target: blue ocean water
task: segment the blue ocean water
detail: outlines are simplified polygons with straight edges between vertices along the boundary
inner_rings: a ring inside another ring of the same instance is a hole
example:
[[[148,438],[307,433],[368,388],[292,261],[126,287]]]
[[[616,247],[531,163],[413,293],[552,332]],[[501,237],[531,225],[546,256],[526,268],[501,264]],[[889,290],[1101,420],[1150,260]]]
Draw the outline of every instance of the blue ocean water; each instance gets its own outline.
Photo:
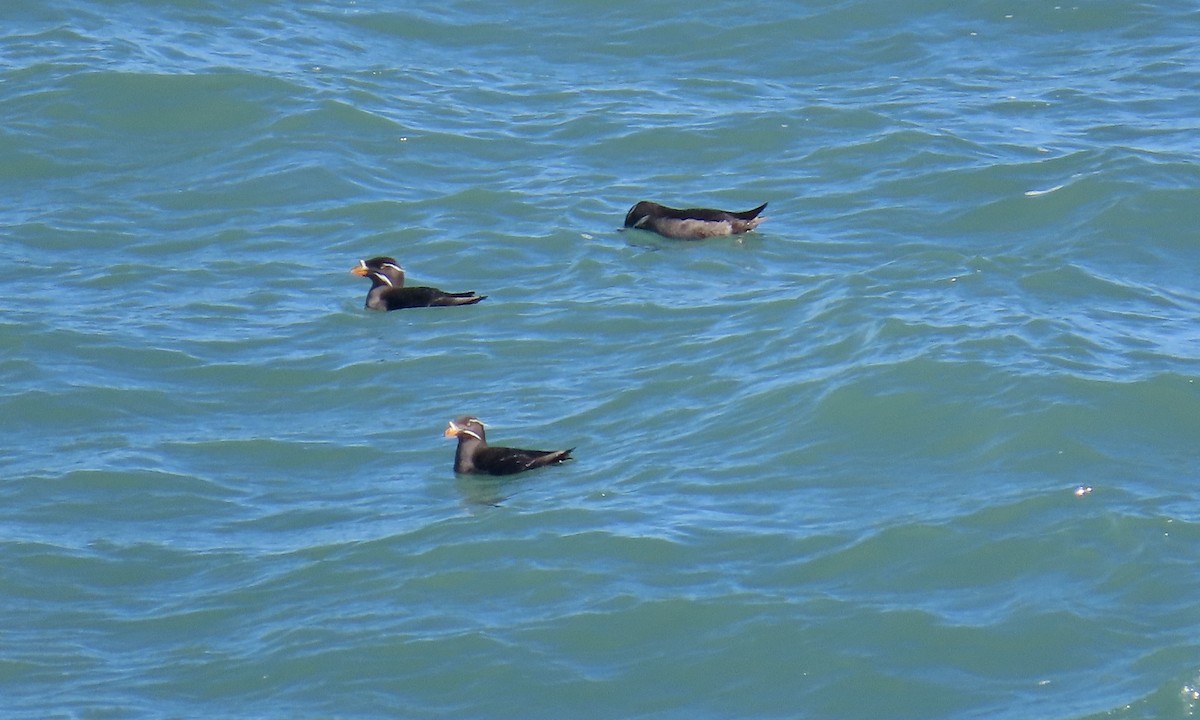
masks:
[[[1189,718],[1200,703],[1197,447],[1200,440],[1200,155],[1200,9],[1192,2],[746,3],[403,3],[14,0],[0,8],[0,279],[6,291],[0,317],[0,488],[0,716],[11,718],[223,717],[716,718]],[[496,444],[577,448],[575,462],[502,481],[453,476],[446,421],[467,412],[483,417]],[[770,202],[758,233],[691,244],[619,229],[626,210],[637,200],[743,209]],[[366,283],[347,272],[360,257],[395,255],[413,282],[490,296],[469,308],[365,312]]]

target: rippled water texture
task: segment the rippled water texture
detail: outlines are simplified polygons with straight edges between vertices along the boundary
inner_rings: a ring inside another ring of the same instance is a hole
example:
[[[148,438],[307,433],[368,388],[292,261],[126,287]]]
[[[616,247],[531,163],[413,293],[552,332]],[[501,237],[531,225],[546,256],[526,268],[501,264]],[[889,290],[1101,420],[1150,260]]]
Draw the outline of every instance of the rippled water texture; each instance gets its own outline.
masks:
[[[1200,13],[1191,2],[757,3],[451,2],[416,10],[403,3],[66,2],[9,2],[0,9],[1,348],[0,714],[5,717],[694,718],[1189,718],[1200,698],[1198,422]],[[575,462],[503,481],[454,476],[445,422],[467,412],[484,418],[494,443],[577,449]],[[739,210],[770,202],[759,233],[691,244],[618,228],[639,199]],[[360,257],[395,255],[413,283],[490,296],[468,308],[364,312],[366,283],[346,272]]]

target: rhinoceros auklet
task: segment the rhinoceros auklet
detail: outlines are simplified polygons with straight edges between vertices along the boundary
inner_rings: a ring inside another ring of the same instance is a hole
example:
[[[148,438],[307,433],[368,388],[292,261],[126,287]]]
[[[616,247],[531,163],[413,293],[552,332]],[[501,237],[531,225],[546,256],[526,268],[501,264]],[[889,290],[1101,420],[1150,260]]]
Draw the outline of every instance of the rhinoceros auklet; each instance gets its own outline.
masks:
[[[624,227],[649,230],[671,238],[691,240],[744,233],[753,230],[766,218],[757,216],[766,208],[767,203],[748,211],[734,212],[703,208],[676,209],[647,201],[641,201],[631,208],[624,221]]]
[[[373,282],[364,304],[367,309],[386,311],[409,308],[463,305],[474,304],[486,298],[473,292],[449,293],[433,287],[404,287],[404,270],[394,259],[382,256],[360,261],[350,272],[358,276],[369,277]]]
[[[488,446],[485,437],[484,425],[478,418],[471,416],[462,416],[450,422],[443,437],[457,437],[458,443],[455,456],[454,471],[458,473],[477,473],[495,475],[508,475],[518,473],[571,459],[570,454],[574,449],[547,451]]]

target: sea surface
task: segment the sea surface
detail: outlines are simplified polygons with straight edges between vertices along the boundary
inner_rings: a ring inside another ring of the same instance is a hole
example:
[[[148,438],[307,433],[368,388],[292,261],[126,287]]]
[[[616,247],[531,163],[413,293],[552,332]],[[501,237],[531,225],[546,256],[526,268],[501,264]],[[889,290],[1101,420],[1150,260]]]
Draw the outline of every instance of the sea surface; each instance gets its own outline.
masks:
[[[1191,1],[845,0],[740,2],[279,0],[4,0],[0,27],[0,718],[1003,719],[1193,718],[1200,712],[1200,8]],[[574,462],[503,480],[454,476],[446,421],[469,412],[486,420],[493,444],[576,449]],[[698,243],[620,229],[626,210],[640,200],[740,210],[769,202],[759,232]],[[371,255],[396,256],[412,283],[488,295],[474,307],[366,312],[367,283],[347,270]]]

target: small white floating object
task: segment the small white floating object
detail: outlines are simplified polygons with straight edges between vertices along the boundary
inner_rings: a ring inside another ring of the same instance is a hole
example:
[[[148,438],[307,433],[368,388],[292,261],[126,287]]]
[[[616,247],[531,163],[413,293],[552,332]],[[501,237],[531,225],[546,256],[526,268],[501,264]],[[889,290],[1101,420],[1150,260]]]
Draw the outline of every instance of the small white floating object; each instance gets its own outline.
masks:
[[[1036,197],[1048,194],[1064,188],[1066,184],[1060,184],[1044,190],[1031,190],[1024,193],[1025,197]]]
[[[1080,486],[1075,489],[1074,494],[1080,497],[1087,495],[1093,492],[1093,488],[1090,486]]]

